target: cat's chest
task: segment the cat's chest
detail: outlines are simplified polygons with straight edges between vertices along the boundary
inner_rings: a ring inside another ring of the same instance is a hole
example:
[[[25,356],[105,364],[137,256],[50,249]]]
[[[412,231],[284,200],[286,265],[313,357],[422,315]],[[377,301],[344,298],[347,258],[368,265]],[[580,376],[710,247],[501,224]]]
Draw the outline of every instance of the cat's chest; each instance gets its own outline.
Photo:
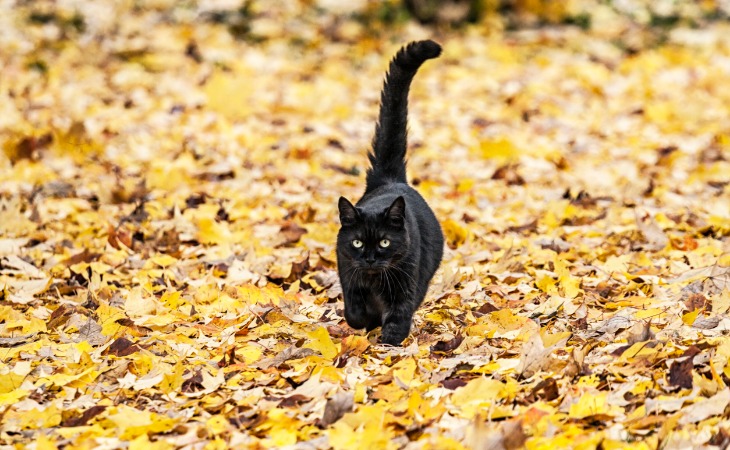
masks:
[[[371,274],[363,276],[358,280],[359,287],[364,291],[368,293],[368,300],[378,309],[385,309],[389,303],[394,300],[394,296],[398,295],[398,291],[399,281],[395,279],[392,274],[383,274]]]

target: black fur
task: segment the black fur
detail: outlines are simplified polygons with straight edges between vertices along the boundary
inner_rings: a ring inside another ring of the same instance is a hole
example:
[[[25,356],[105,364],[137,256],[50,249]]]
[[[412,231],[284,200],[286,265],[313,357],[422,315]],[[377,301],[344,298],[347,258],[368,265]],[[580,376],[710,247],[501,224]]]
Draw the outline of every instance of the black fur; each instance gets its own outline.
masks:
[[[343,290],[345,306],[345,318],[350,327],[370,330],[382,325],[382,342],[398,346],[409,334],[413,314],[423,301],[430,281],[441,262],[443,250],[443,235],[437,219],[421,195],[407,184],[405,159],[407,143],[407,103],[410,84],[419,67],[425,61],[440,56],[441,48],[437,43],[428,40],[411,43],[400,49],[391,62],[381,96],[380,114],[372,144],[373,152],[368,155],[372,166],[367,173],[365,195],[354,205],[342,196],[339,201],[341,227],[337,239],[338,270]],[[388,241],[386,247],[380,244]]]

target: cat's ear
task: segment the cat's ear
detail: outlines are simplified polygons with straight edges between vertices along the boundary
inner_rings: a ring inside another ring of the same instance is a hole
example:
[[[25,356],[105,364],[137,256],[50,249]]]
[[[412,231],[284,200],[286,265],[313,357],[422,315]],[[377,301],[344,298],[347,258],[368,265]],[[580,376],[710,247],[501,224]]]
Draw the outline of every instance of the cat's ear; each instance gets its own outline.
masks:
[[[393,202],[386,210],[386,217],[390,225],[396,227],[401,228],[404,226],[405,218],[405,200],[403,196],[398,196]]]
[[[358,221],[359,217],[359,213],[355,207],[351,202],[344,197],[340,197],[338,204],[341,226],[349,226],[353,225]]]

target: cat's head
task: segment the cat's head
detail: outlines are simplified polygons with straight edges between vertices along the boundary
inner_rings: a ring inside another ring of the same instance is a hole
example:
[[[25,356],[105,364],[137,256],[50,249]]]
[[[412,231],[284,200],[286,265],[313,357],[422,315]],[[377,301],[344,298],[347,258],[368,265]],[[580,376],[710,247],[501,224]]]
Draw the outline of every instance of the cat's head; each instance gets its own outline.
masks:
[[[338,237],[338,252],[350,257],[355,267],[369,271],[376,271],[385,269],[398,260],[406,253],[408,244],[408,234],[405,225],[405,199],[401,196],[393,201],[391,205],[378,211],[367,211],[357,207],[342,196],[339,200],[339,209],[341,228]]]

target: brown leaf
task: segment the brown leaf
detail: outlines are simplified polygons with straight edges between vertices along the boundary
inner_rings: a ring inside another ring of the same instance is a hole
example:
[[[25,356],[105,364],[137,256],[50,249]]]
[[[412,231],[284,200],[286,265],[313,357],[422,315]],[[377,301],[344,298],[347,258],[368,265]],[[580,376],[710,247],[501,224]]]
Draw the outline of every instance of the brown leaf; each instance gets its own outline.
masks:
[[[319,425],[322,427],[327,427],[336,422],[348,412],[352,411],[354,406],[354,395],[352,392],[340,390],[332,398],[327,401],[324,413],[322,417],[319,421]]]
[[[308,403],[311,399],[304,395],[300,394],[296,394],[284,398],[278,405],[280,407],[298,407],[304,403]]]
[[[691,251],[696,249],[699,247],[699,243],[690,235],[685,235],[681,240],[675,239],[671,239],[671,243],[674,248],[683,251]]]
[[[52,134],[48,133],[38,136],[28,136],[23,138],[16,144],[14,149],[10,152],[7,155],[13,164],[18,162],[23,159],[29,159],[33,160],[37,159],[39,150],[46,148],[53,140]]]
[[[559,391],[557,383],[554,378],[550,377],[546,379],[539,382],[533,389],[528,397],[529,404],[539,400],[550,401],[555,399],[559,397]]]
[[[509,232],[524,233],[528,233],[527,234],[536,232],[537,230],[538,223],[537,219],[535,219],[528,223],[522,225],[516,226],[510,226],[505,230]]]
[[[443,354],[451,352],[457,348],[462,343],[464,339],[461,334],[457,334],[456,336],[448,341],[439,341],[431,347],[431,354]]]
[[[291,359],[296,359],[303,358],[315,353],[313,350],[306,348],[299,348],[295,346],[290,346],[272,358],[269,358],[258,361],[255,366],[261,369],[267,369],[271,367],[277,367],[281,364]]]
[[[523,177],[517,172],[517,166],[513,164],[507,164],[500,167],[493,173],[492,178],[494,180],[501,180],[505,181],[507,185],[524,185],[525,181]]]
[[[687,389],[692,389],[693,385],[692,373],[693,365],[693,357],[689,357],[682,360],[677,360],[670,365],[669,376],[669,386],[675,386]]]
[[[222,358],[217,364],[218,367],[227,367],[232,365],[236,363],[235,346],[231,346],[224,354]]]
[[[344,365],[349,358],[359,356],[370,346],[370,342],[364,337],[357,335],[350,335],[342,339],[340,353],[336,356],[335,360]]]
[[[280,245],[288,245],[293,244],[298,242],[303,235],[307,233],[307,230],[296,223],[292,221],[288,221],[282,225],[280,230],[284,239]]]
[[[127,339],[122,337],[115,340],[103,353],[105,355],[111,355],[121,357],[127,356],[141,350],[139,346]]]
[[[692,345],[686,349],[682,355],[682,357],[693,357],[703,351],[700,348],[695,345]]]
[[[96,405],[91,407],[83,412],[80,416],[74,416],[68,419],[64,420],[61,424],[61,426],[68,427],[74,427],[83,426],[87,425],[89,421],[106,410],[107,406]]]
[[[577,319],[570,322],[571,325],[574,329],[579,330],[587,330],[588,328],[588,324],[587,319],[586,317],[582,317]]]
[[[309,252],[306,252],[300,261],[296,261],[292,262],[291,267],[291,272],[289,276],[285,281],[291,282],[295,281],[301,278],[304,273],[309,269]]]
[[[501,426],[501,432],[503,436],[502,444],[505,450],[511,450],[524,448],[524,445],[528,437],[524,431],[523,425],[521,420],[510,420],[505,422]]]
[[[78,253],[63,261],[62,260],[62,264],[68,267],[80,263],[89,263],[97,260],[101,255],[100,253],[95,253],[91,252],[87,247],[84,250]]]
[[[712,437],[707,443],[709,445],[715,446],[722,449],[727,449],[730,445],[730,433],[722,426]]]
[[[499,309],[491,303],[487,302],[482,305],[476,310],[479,313],[483,315],[486,314],[496,311],[500,310]]]
[[[193,393],[199,391],[204,390],[203,382],[202,369],[196,369],[195,372],[182,383],[181,387],[181,391],[187,393]]]
[[[702,313],[711,310],[711,302],[701,293],[692,293],[684,302],[687,310],[691,312],[699,309]]]
[[[131,249],[133,245],[133,241],[132,236],[124,227],[119,227],[115,228],[110,224],[108,227],[108,243],[114,248],[118,250],[122,248],[122,245],[127,248]]]
[[[650,327],[651,321],[639,321],[628,330],[628,336],[627,341],[629,345],[633,345],[634,343],[648,341],[656,338]]]
[[[52,313],[46,325],[49,330],[54,330],[62,326],[75,314],[89,315],[89,311],[82,307],[72,304],[62,304]]]
[[[454,390],[460,387],[467,385],[467,380],[466,380],[462,378],[448,378],[450,379],[443,380],[440,384],[444,387],[450,390]]]
[[[611,355],[616,356],[620,356],[627,350],[632,346],[630,345],[623,345],[614,349],[611,353]]]

